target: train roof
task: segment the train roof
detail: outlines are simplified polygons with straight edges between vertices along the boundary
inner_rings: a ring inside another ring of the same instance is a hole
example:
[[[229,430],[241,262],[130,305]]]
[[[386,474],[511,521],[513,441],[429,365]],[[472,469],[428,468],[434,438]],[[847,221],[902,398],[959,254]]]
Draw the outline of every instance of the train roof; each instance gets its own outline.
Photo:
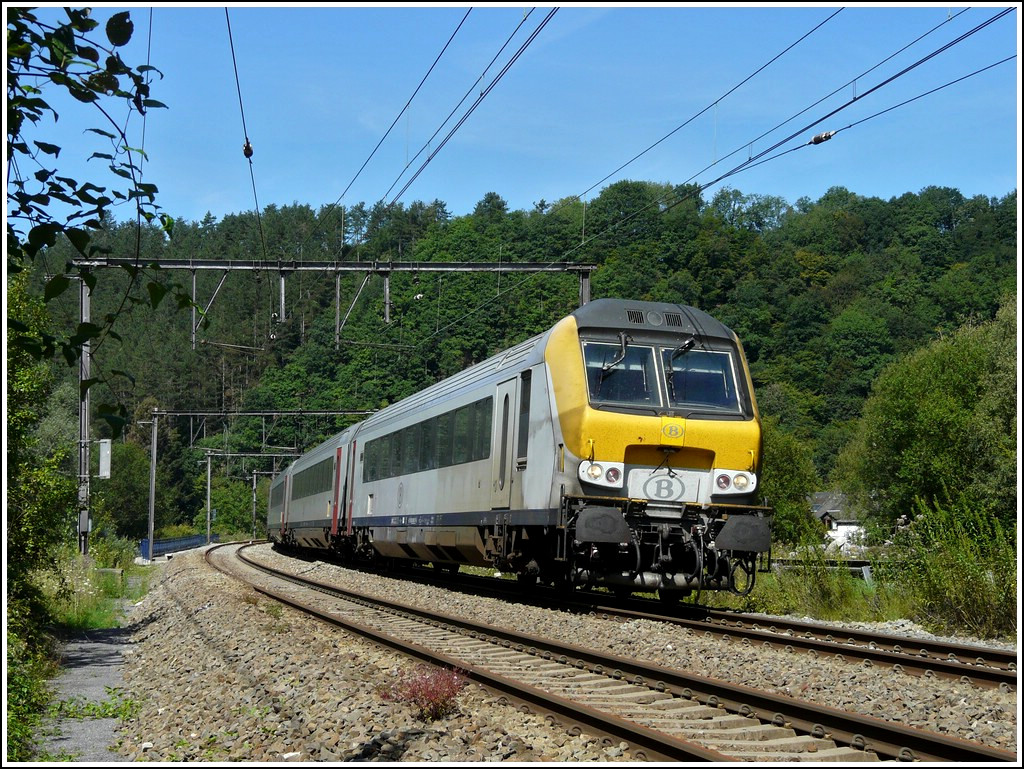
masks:
[[[691,333],[699,336],[726,339],[733,339],[733,332],[721,322],[705,312],[694,307],[675,303],[628,300],[607,298],[594,300],[572,312],[580,329],[609,329],[620,330],[632,328],[651,332],[668,331],[679,333]]]
[[[591,301],[570,313],[581,330],[600,329],[620,330],[633,328],[641,332],[660,332],[690,333],[707,338],[733,339],[735,335],[729,328],[705,312],[691,306],[673,303],[604,298]],[[386,422],[438,400],[443,400],[467,386],[504,376],[507,371],[532,365],[543,360],[544,341],[556,324],[551,328],[387,407],[328,439],[296,461],[289,469],[304,465],[322,453],[325,447],[337,445],[344,432]]]

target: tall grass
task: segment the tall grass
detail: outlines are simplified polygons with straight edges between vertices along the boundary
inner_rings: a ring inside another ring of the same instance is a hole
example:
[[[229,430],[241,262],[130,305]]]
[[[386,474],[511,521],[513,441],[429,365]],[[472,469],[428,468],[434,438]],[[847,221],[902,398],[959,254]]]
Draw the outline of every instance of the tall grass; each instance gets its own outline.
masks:
[[[907,618],[936,633],[970,635],[982,638],[1015,638],[1017,630],[1017,526],[1006,527],[987,509],[965,499],[926,506],[919,501],[913,523],[899,533],[894,542],[874,552],[871,561],[872,580],[866,581],[841,568],[829,568],[829,556],[815,539],[804,541],[795,552],[798,567],[758,574],[754,590],[745,598],[723,593],[701,593],[701,602],[711,606],[774,614],[791,614],[824,620],[880,622]]]
[[[962,498],[954,502],[935,503],[929,508],[919,502],[913,522],[903,536],[894,555],[904,566],[891,576],[901,579],[912,587],[918,620],[930,628],[946,632],[966,632],[981,637],[1015,635],[1017,630],[1017,567],[1016,526],[1012,524],[1009,530],[986,508]]]
[[[51,619],[60,634],[71,634],[84,630],[117,627],[126,602],[136,600],[146,592],[152,567],[136,566],[133,561],[135,544],[116,541],[91,549],[90,556],[85,557],[67,548],[57,560],[56,568],[38,576],[37,584],[48,601]]]

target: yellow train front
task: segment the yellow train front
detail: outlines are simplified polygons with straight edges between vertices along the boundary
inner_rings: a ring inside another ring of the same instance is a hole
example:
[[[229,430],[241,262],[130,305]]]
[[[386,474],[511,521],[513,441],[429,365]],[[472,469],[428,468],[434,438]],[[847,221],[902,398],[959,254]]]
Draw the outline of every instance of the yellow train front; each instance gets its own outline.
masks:
[[[313,449],[274,480],[268,514],[269,536],[281,545],[332,552],[350,560],[373,560],[396,567],[426,563],[453,571],[463,565],[492,566],[523,579],[566,586],[607,586],[620,591],[657,591],[667,599],[702,590],[750,591],[758,555],[770,550],[769,509],[758,505],[762,430],[741,345],[729,329],[702,311],[680,305],[600,298],[581,307],[544,332],[378,412]]]
[[[753,587],[757,555],[770,550],[770,509],[757,504],[762,444],[761,424],[742,346],[732,331],[704,312],[681,305],[596,300],[552,328],[546,348],[554,411],[560,432],[558,464],[574,475],[561,494],[561,524],[565,526],[564,552],[546,569],[578,585],[603,585],[628,591],[658,591],[664,598],[674,598],[698,590],[726,589],[745,594]]]

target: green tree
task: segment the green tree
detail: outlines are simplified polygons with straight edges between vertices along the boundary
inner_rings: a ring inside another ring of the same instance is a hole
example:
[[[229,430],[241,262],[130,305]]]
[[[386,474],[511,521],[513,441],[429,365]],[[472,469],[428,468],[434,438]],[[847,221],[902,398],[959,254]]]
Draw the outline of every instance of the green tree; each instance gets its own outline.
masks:
[[[211,509],[216,511],[216,517],[211,522],[211,533],[222,535],[250,535],[253,527],[253,510],[252,487],[248,484],[235,478],[212,477],[210,491]],[[205,504],[203,509],[196,513],[192,523],[197,530],[206,532],[206,513]],[[257,530],[265,523],[266,504],[261,506],[257,498],[256,518]],[[205,476],[199,483],[204,495],[206,488]]]
[[[780,429],[777,418],[767,417],[763,419],[764,433],[763,465],[764,469],[760,490],[762,495],[775,510],[772,525],[773,538],[778,542],[793,545],[803,542],[821,533],[817,527],[810,509],[810,495],[818,489],[819,481],[814,467],[811,449],[792,434]]]
[[[111,478],[93,481],[93,505],[95,522],[94,529],[109,525],[116,536],[141,541],[148,533],[150,469],[151,458],[148,448],[133,442],[117,442],[112,445],[111,458]]]
[[[956,506],[960,500],[991,509],[1008,524],[1016,516],[1016,295],[1006,299],[995,320],[984,324],[966,324],[950,337],[941,338],[888,366],[875,383],[852,442],[841,453],[837,470],[846,490],[881,523],[889,526],[901,515],[912,515],[918,500],[929,508],[939,501]]]
[[[5,570],[6,606],[7,760],[26,760],[32,757],[32,728],[46,699],[41,680],[49,645],[45,633],[50,613],[33,578],[34,573],[54,568],[60,546],[74,537],[71,529],[76,496],[74,482],[60,472],[64,452],[40,445],[36,432],[53,381],[49,371],[22,347],[12,343],[12,330],[8,328],[6,350],[7,379],[6,424],[6,555]],[[26,275],[10,275],[6,289],[8,308],[22,318],[25,333],[39,335],[48,331],[45,307],[26,293]]]

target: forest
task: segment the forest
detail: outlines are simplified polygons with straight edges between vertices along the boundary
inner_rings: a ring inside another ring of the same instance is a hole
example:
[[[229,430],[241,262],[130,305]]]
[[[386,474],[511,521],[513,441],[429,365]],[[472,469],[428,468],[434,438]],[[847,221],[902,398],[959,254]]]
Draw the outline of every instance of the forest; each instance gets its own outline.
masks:
[[[705,201],[700,188],[636,181],[613,183],[587,204],[572,198],[511,211],[498,193],[489,193],[466,216],[451,216],[442,202],[319,208],[297,204],[193,222],[175,221],[172,229],[111,221],[94,242],[110,258],[138,255],[142,264],[159,259],[235,260],[261,268],[254,271],[195,271],[196,303],[206,309],[191,346],[191,314],[173,299],[191,294],[189,270],[150,270],[146,290],[166,299],[156,304],[123,304],[141,278],[117,266],[97,269],[92,317],[116,317],[116,336],[106,337],[94,352],[94,402],[120,405],[131,417],[114,445],[112,479],[94,482],[96,517],[122,537],[146,536],[150,427],[141,425],[154,408],[170,411],[373,411],[545,329],[579,304],[576,274],[430,273],[432,262],[592,264],[591,295],[677,302],[702,308],[734,329],[745,346],[766,431],[765,493],[778,508],[776,536],[796,542],[810,522],[807,498],[814,490],[845,490],[871,523],[888,528],[920,498],[928,502],[969,485],[1006,522],[1015,515],[1016,191],[1001,198],[965,197],[955,189],[933,187],[886,201],[835,187],[819,199],[795,202],[724,188]],[[159,435],[157,528],[205,523],[205,448],[229,454],[304,451],[360,417],[167,419]],[[938,397],[920,443],[872,450],[870,432],[911,418],[865,409],[881,381],[905,390],[922,371],[919,365],[901,376],[897,367],[937,343],[951,345],[969,329],[995,324],[1001,306],[1012,315],[1007,345],[975,343],[969,360],[947,353],[937,364],[942,374],[956,358],[961,382],[949,387],[926,383],[915,396],[924,404]],[[262,496],[268,474],[284,460],[215,458],[214,502],[220,527],[248,530],[252,513],[250,481],[255,470]],[[40,427],[50,446],[77,441],[78,370],[61,366]],[[421,262],[423,272],[392,272],[387,313],[383,277],[345,271],[336,297],[334,262]],[[77,255],[59,242],[36,260],[30,290],[42,294],[48,277]],[[56,327],[74,330],[79,312],[77,292],[68,292],[46,304]],[[324,272],[286,272],[292,261],[324,262]],[[1010,372],[1007,381],[978,377],[1001,367]],[[280,317],[282,270],[285,313]],[[334,329],[344,315],[339,344]]]

